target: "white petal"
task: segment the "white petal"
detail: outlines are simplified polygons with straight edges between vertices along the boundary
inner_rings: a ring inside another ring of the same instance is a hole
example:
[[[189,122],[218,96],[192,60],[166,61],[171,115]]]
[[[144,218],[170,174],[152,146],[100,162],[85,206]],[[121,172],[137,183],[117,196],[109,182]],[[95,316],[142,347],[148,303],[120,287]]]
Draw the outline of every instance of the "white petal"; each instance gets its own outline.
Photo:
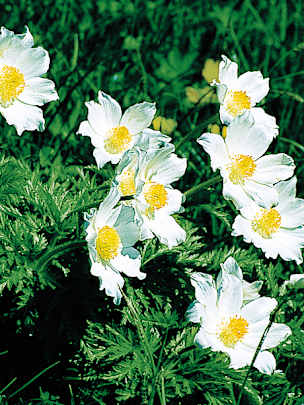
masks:
[[[77,134],[82,134],[80,135],[85,136],[92,137],[97,135],[97,134],[94,130],[89,123],[89,121],[82,121],[80,124],[79,128],[77,132]]]
[[[219,276],[218,275],[219,281],[222,276],[221,273],[226,273],[234,276],[241,280],[243,279],[242,271],[235,259],[233,257],[229,257],[222,265],[221,263],[221,272]]]
[[[196,301],[189,305],[189,306],[186,312],[186,318],[190,321],[196,323],[200,323],[203,316],[205,312],[204,309],[203,305],[200,302]]]
[[[252,179],[258,182],[271,185],[280,181],[285,180],[292,176],[295,168],[294,160],[289,156],[283,153],[274,154],[263,156],[256,161],[256,167]]]
[[[263,282],[264,281],[257,281],[252,283],[246,282],[248,281],[243,280],[243,301],[250,301],[258,298],[259,296],[259,292],[262,286]]]
[[[229,159],[225,145],[224,139],[220,135],[211,133],[204,133],[196,140],[204,149],[210,156],[211,162],[211,166],[214,171],[219,168],[223,167],[229,163]]]
[[[250,120],[250,115],[244,114],[241,116],[236,118],[227,129],[227,135],[225,141],[230,155],[235,155],[240,154],[250,156],[255,160],[264,154],[269,147],[270,141],[261,127],[253,126]]]
[[[94,131],[97,135],[91,137],[92,144],[96,147],[100,147],[103,146],[106,135],[109,130],[119,125],[119,118],[117,121],[117,116],[118,114],[115,102],[109,95],[108,98],[104,97],[104,101],[102,105],[99,104],[94,101],[90,101],[85,103],[85,104],[88,109],[88,120]]]
[[[275,187],[279,195],[279,203],[280,211],[283,211],[284,209],[291,199],[295,199],[296,195],[296,184],[297,180],[296,176],[295,176],[290,179],[286,181],[282,181],[276,184]]]
[[[303,261],[301,250],[304,246],[304,227],[299,227],[292,229],[287,229],[281,228],[279,234],[277,238],[278,252],[283,259],[287,261],[295,260],[298,265],[302,263]]]
[[[250,230],[250,222],[242,216],[241,215],[237,215],[233,224],[232,227],[233,230],[231,234],[233,236],[243,236],[245,242],[251,243],[252,239],[251,236],[252,232]]]
[[[119,215],[116,220],[114,226],[116,230],[119,234],[121,242],[124,248],[130,247],[134,245],[138,241],[139,237],[139,229],[135,221],[135,211],[133,207],[122,204],[120,210]]]
[[[105,199],[100,203],[96,216],[95,221],[96,219],[96,226],[99,228],[107,224],[112,226],[115,223],[120,212],[121,206],[120,206],[118,211],[115,210],[115,216],[113,210],[115,206],[118,202],[120,198],[120,195],[116,187],[112,187],[109,192]]]
[[[294,200],[290,200],[289,204],[286,204],[284,208],[279,207],[282,220],[281,225],[283,227],[290,228],[294,228],[304,224],[304,200],[299,198],[295,198]]]
[[[213,279],[211,275],[202,273],[192,273],[190,277],[191,284],[195,289],[195,296],[198,302],[202,305],[206,306],[208,311],[215,310],[217,297],[217,293]]]
[[[162,208],[158,209],[155,213],[156,216],[160,216],[169,215],[179,212],[181,208],[183,194],[178,190],[167,187],[165,187],[165,189],[167,193],[167,200],[166,205]]]
[[[245,183],[244,188],[247,194],[253,201],[260,206],[265,208],[269,208],[274,205],[278,203],[278,194],[275,188],[269,185],[262,184],[252,180],[248,179]]]
[[[194,342],[199,346],[203,348],[207,348],[211,346],[212,346],[212,340],[210,339],[210,335],[206,332],[204,328],[200,328],[194,339]]]
[[[166,245],[171,248],[179,244],[184,242],[186,238],[186,233],[182,227],[174,220],[174,218],[168,215],[155,215],[155,220],[147,220],[146,223],[150,230],[157,236],[161,243],[167,244]]]
[[[102,111],[102,112],[99,117],[99,122],[102,121],[106,122],[108,124],[101,124],[102,128],[105,126],[108,127],[113,128],[119,125],[119,122],[121,118],[122,112],[121,113],[121,108],[118,102],[109,95],[99,90],[98,95],[98,101],[101,107]]]
[[[56,100],[59,98],[57,93],[55,89],[55,85],[54,82],[48,79],[37,77],[27,80],[26,85],[22,93],[18,97],[19,100],[23,102],[28,104],[41,106],[46,103]]]
[[[130,277],[136,277],[141,280],[143,280],[146,276],[146,274],[140,271],[141,261],[141,257],[138,253],[138,255],[135,259],[132,258],[127,255],[120,254],[110,261],[111,264],[114,268]]]
[[[33,37],[30,32],[28,27],[26,26],[25,25],[26,31],[24,34],[17,34],[16,37],[17,37],[21,40],[22,46],[31,48],[34,44]]]
[[[16,60],[16,65],[24,75],[26,83],[29,79],[40,76],[48,71],[49,67],[50,60],[48,52],[40,47],[35,48],[26,48],[19,52],[18,58]]]
[[[227,110],[224,105],[221,105],[220,108],[219,112],[220,116],[221,123],[227,126],[229,126],[229,125],[234,119],[233,115],[230,114]]]
[[[258,107],[253,107],[255,108],[251,108],[250,112],[255,122],[255,125],[264,127],[265,133],[270,140],[272,142],[273,138],[277,136],[279,132],[279,128],[277,124],[276,123],[276,118],[273,116],[271,116],[265,112],[262,108]]]
[[[230,60],[224,55],[222,55],[222,60],[219,65],[219,79],[220,83],[224,83],[228,85],[230,84],[228,83],[234,82],[237,77],[238,67],[237,63],[233,62]]]
[[[228,89],[226,84],[218,84],[214,83],[215,86],[216,84],[216,91],[219,102],[219,103],[223,104],[224,102],[225,97]],[[211,85],[213,85],[212,82]]]
[[[287,325],[279,323],[273,323],[270,328],[265,338],[262,346],[262,350],[275,347],[277,346],[289,336],[291,335],[291,330]]]
[[[230,200],[233,202],[237,209],[241,209],[245,206],[249,204],[250,204],[251,200],[250,196],[245,192],[246,189],[240,185],[237,184],[233,184],[232,182],[227,179],[225,179],[223,185],[223,196],[226,200]]]
[[[239,76],[237,80],[237,85],[238,89],[246,91],[247,95],[250,97],[252,106],[259,102],[268,94],[269,90],[269,79],[263,79],[261,72],[257,71],[252,72],[247,72]]]
[[[105,290],[106,295],[114,298],[114,304],[119,305],[121,300],[122,295],[120,290],[121,290],[124,284],[124,281],[122,276],[108,267],[104,267],[101,263],[93,263],[91,269],[91,274],[98,277],[100,281],[100,290]]]
[[[221,272],[221,278],[218,278],[217,283],[218,307],[220,311],[228,316],[239,312],[242,305],[243,297],[243,293],[242,282],[239,278],[234,275],[230,274],[226,272]]]
[[[18,135],[20,135],[26,130],[35,131],[33,130],[43,131],[45,124],[42,111],[40,108],[22,103],[17,100],[9,107],[5,108],[0,106],[0,112],[5,118],[9,125],[15,125]]]
[[[238,369],[246,366],[250,364],[252,360],[253,355],[252,351],[245,350],[238,347],[238,348],[229,352],[230,360],[231,358],[230,364],[230,368]]]
[[[136,141],[136,145],[140,147],[143,150],[148,151],[152,149],[158,149],[168,145],[171,140],[171,138],[166,135],[162,134],[160,131],[156,131],[146,127],[138,137]],[[172,144],[171,147],[173,147],[173,151],[174,151],[174,147]]]
[[[119,162],[119,157],[115,155],[110,155],[110,154],[105,151],[103,147],[99,147],[101,148],[95,148],[93,152],[93,156],[95,157],[96,163],[98,167],[98,168],[102,168],[107,162],[111,161],[111,163],[115,164]],[[81,129],[83,130],[83,126]],[[80,127],[79,130],[80,132]],[[113,161],[114,159],[114,163]]]
[[[151,123],[156,111],[155,103],[143,102],[132,106],[127,109],[123,115],[121,121],[120,126],[126,126],[132,135],[136,134],[148,127]]]
[[[147,239],[151,239],[154,238],[154,234],[151,231],[146,221],[143,221],[143,222],[140,228],[140,235],[139,240],[142,241]]]
[[[0,36],[0,50],[3,51],[8,47],[32,47],[34,43],[33,38],[27,26],[26,27],[26,32],[23,34],[17,34],[15,35],[13,31],[8,30],[4,27],[1,27]]]
[[[165,185],[168,185],[177,180],[184,175],[187,165],[187,158],[179,158],[176,154],[172,153],[167,158],[157,163],[153,168],[157,173],[151,177],[151,181]]]
[[[277,305],[277,301],[273,298],[265,297],[261,297],[253,301],[252,301],[244,306],[241,311],[241,314],[248,322],[250,324],[262,321],[269,318],[270,313],[272,312]]]
[[[254,367],[255,367],[262,373],[268,374],[272,374],[276,367],[276,361],[274,357],[270,352],[267,351],[263,351],[258,354],[256,359],[254,363]]]

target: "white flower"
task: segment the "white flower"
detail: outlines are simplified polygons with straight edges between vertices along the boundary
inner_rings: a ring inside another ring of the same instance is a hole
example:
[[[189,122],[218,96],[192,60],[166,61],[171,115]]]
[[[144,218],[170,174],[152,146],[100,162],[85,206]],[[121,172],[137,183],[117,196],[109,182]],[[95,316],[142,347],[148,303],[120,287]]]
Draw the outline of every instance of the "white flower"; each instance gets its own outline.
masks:
[[[133,205],[138,217],[142,223],[140,239],[142,240],[152,238],[155,234],[161,242],[165,244],[170,248],[180,243],[185,241],[186,235],[185,231],[179,226],[171,215],[180,211],[182,200],[182,193],[178,190],[173,189],[170,184],[180,178],[184,173],[186,169],[186,159],[177,157],[173,152],[174,146],[170,144],[166,144],[166,146],[160,149],[152,149],[146,152],[136,148],[128,153],[124,156],[118,169],[118,174],[117,179],[118,188],[122,196],[133,196],[132,200],[127,202]]]
[[[86,230],[89,253],[92,264],[91,270],[91,274],[98,277],[100,281],[100,290],[105,289],[106,294],[114,298],[114,303],[119,305],[121,298],[121,292],[124,282],[123,278],[120,273],[123,273],[130,277],[136,277],[142,281],[147,275],[140,271],[141,259],[139,252],[132,247],[138,239],[139,235],[139,230],[137,225],[134,220],[134,208],[121,205],[114,208],[119,200],[120,196],[116,189],[112,188],[109,194],[100,205],[98,211],[94,210],[91,214],[85,214],[85,219],[88,223]]]
[[[47,51],[40,47],[32,48],[33,44],[33,38],[26,26],[26,34],[15,35],[13,32],[2,27],[0,33],[0,112],[9,124],[15,126],[18,134],[21,135],[24,130],[44,130],[44,120],[42,110],[36,106],[41,106],[45,103],[59,99],[53,81],[39,77],[47,72],[49,67],[49,56]]]
[[[200,323],[200,328],[195,338],[195,342],[202,348],[210,348],[214,351],[221,351],[227,353],[231,360],[230,367],[237,369],[250,364],[263,334],[269,322],[269,315],[278,304],[274,298],[260,297],[244,304],[242,277],[237,276],[229,271],[223,271],[215,284],[211,276],[203,273],[192,273],[191,282],[195,289],[196,302],[188,308],[187,317],[193,322]],[[275,370],[276,364],[274,356],[266,350],[276,346],[291,334],[290,328],[283,324],[273,323],[267,334],[255,361],[254,366],[261,372],[270,374]],[[237,266],[231,258],[229,266]],[[226,261],[224,266],[228,266]]]
[[[252,203],[241,210],[241,215],[237,216],[233,225],[232,236],[243,236],[245,242],[252,243],[257,247],[262,249],[266,257],[276,259],[279,254],[285,261],[295,260],[297,264],[301,264],[303,260],[301,253],[301,249],[304,245],[304,200],[296,197],[296,176],[287,181],[282,181],[274,186],[278,194],[278,205],[267,209],[262,208],[256,204]]]
[[[118,163],[125,152],[133,147],[137,139],[137,135],[142,131],[148,127],[151,123],[156,111],[155,104],[146,102],[137,104],[130,107],[122,114],[120,105],[111,97],[103,92],[99,91],[98,96],[98,103],[92,101],[85,103],[88,109],[88,120],[81,123],[78,132],[84,136],[89,136],[93,145],[95,148],[93,153],[99,169],[106,163],[110,161],[114,164]]]
[[[255,105],[263,99],[269,92],[269,79],[263,79],[261,72],[257,71],[251,72],[247,72],[237,77],[238,65],[234,62],[230,61],[226,56],[222,55],[222,60],[219,66],[219,83],[215,82],[211,83],[217,87],[217,92],[220,104],[220,113],[221,121],[226,125],[232,122],[234,118],[242,114],[246,111],[250,111],[256,123],[263,126],[267,130],[266,133],[271,140],[278,134],[278,127],[276,123],[275,117],[266,114],[262,108],[255,107]]]
[[[292,158],[283,153],[267,155],[263,156],[272,141],[268,138],[263,128],[252,123],[252,122],[246,113],[242,116],[235,119],[227,129],[227,134],[225,138],[217,134],[205,133],[198,139],[198,143],[202,145],[205,151],[210,155],[211,161],[211,166],[213,170],[219,169],[223,178],[223,197],[229,200],[232,200],[238,209],[247,205],[253,200],[258,204],[267,208],[274,204],[278,201],[277,193],[273,185],[281,180],[284,180],[293,175],[295,166]]]

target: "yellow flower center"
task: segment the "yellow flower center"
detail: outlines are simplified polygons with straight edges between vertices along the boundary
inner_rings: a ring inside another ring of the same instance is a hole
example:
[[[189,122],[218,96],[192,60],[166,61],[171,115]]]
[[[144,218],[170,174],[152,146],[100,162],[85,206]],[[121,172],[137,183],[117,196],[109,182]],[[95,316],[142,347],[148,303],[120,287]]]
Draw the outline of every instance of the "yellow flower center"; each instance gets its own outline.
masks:
[[[273,208],[269,209],[262,209],[260,213],[256,215],[256,216],[251,223],[252,229],[256,232],[260,234],[264,238],[271,238],[272,234],[273,234],[279,230],[281,223],[281,216],[277,210]]]
[[[248,331],[248,324],[247,320],[241,317],[233,316],[235,317],[231,317],[229,322],[222,322],[220,327],[220,331],[218,334],[219,338],[226,347],[232,348],[240,341],[241,341]]]
[[[16,97],[22,93],[25,87],[25,83],[24,76],[20,71],[20,70],[14,67],[10,66],[4,65],[0,71],[0,103],[5,107],[12,103]]]
[[[116,154],[121,153],[128,149],[128,147],[131,141],[132,137],[128,130],[125,126],[119,126],[121,127],[116,127],[111,129],[109,132],[109,137],[105,140],[104,147],[107,152],[112,154]]]
[[[102,260],[108,261],[112,259],[118,255],[118,252],[121,242],[120,238],[117,231],[113,228],[108,226],[103,226],[98,232],[96,240],[96,249],[99,256]]]
[[[134,170],[126,170],[121,176],[120,180],[119,181],[119,187],[121,192],[123,196],[131,196],[135,194],[136,192],[135,181],[134,177],[135,175]]]
[[[144,192],[144,196],[146,201],[150,206],[151,210],[163,208],[166,205],[167,201],[167,194],[168,194],[165,188],[162,184],[153,184],[149,186],[149,188]]]
[[[251,105],[251,101],[249,96],[247,95],[245,91],[231,91],[231,90],[227,92],[225,99],[226,108],[229,113],[234,117],[235,117],[242,114],[246,109],[250,109]]]
[[[228,167],[229,172],[230,170],[229,177],[230,181],[234,184],[244,184],[244,179],[252,176],[255,170],[256,166],[255,162],[254,161],[251,156],[244,155],[240,154],[233,156],[231,160],[231,164]]]

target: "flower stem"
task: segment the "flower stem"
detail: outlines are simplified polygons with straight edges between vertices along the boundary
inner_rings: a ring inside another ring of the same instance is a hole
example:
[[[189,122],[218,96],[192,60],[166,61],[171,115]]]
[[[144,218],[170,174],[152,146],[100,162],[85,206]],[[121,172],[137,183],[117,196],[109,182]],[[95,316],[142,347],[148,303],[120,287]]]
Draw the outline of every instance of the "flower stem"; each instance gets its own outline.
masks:
[[[222,178],[220,175],[218,175],[216,176],[211,178],[191,188],[185,192],[184,193],[185,197],[188,197],[193,194],[202,189],[205,189],[211,185],[216,184],[220,182]]]
[[[185,141],[193,137],[196,133],[200,134],[202,130],[204,130],[208,125],[209,124],[213,123],[214,121],[218,119],[218,114],[216,114],[204,122],[198,127],[191,131],[184,137],[182,137],[180,141],[176,144],[175,149],[176,150],[178,150],[182,144],[183,145],[185,142]],[[197,102],[199,103],[204,96]],[[183,118],[179,120],[181,120],[185,117],[181,117]]]
[[[84,246],[88,243],[87,242],[82,240],[75,240],[73,241],[64,243],[59,246],[54,248],[54,249],[48,251],[39,258],[36,263],[36,268],[40,271],[47,265],[50,260],[57,256],[61,254],[63,254],[76,248],[79,248]]]
[[[43,374],[60,363],[60,361],[57,361],[55,362],[46,368],[41,371],[37,374],[31,379],[27,382],[21,387],[12,394],[8,396],[9,399],[13,398],[16,394],[20,392],[37,379]]]

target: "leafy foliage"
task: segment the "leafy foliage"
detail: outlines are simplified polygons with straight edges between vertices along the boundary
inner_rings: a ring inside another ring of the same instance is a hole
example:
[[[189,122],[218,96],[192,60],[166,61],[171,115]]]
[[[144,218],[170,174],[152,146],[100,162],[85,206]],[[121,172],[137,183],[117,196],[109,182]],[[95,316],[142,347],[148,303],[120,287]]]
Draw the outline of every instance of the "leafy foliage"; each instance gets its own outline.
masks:
[[[2,404],[83,404],[136,403],[213,404],[236,404],[247,369],[233,370],[229,368],[229,360],[226,355],[196,348],[192,342],[197,329],[186,323],[184,314],[194,295],[188,276],[195,270],[216,275],[222,262],[232,254],[242,268],[246,281],[263,280],[262,295],[278,297],[282,283],[292,274],[302,272],[295,264],[265,259],[261,252],[230,235],[230,227],[235,214],[235,209],[221,198],[221,186],[215,182],[185,199],[185,211],[175,219],[187,230],[187,242],[170,250],[154,240],[139,244],[147,277],[143,282],[129,280],[125,299],[119,308],[113,306],[112,300],[98,292],[98,282],[90,276],[87,250],[84,238],[83,212],[97,206],[106,194],[113,177],[113,169],[108,165],[97,171],[89,139],[75,134],[86,113],[84,101],[93,99],[101,88],[121,102],[124,108],[144,100],[156,101],[159,115],[176,119],[178,125],[172,136],[178,154],[188,158],[187,172],[177,187],[184,192],[213,176],[207,157],[194,141],[210,124],[219,123],[216,103],[190,103],[186,93],[187,86],[201,89],[208,85],[200,73],[205,60],[223,53],[240,62],[242,70],[260,70],[271,79],[271,92],[264,106],[267,112],[276,116],[280,126],[280,134],[272,147],[273,152],[286,152],[296,160],[299,196],[303,196],[303,148],[302,144],[303,112],[303,7],[301,2],[280,0],[252,2],[177,0],[172,1],[106,0],[79,2],[62,0],[26,1],[0,0],[0,24],[16,32],[23,32],[26,23],[34,35],[35,43],[49,51],[51,59],[50,76],[59,91],[60,101],[51,103],[45,108],[46,130],[43,134],[26,132],[21,138],[1,117],[0,130],[2,153],[0,164],[0,234],[1,348],[6,354],[1,355],[0,392]],[[285,297],[286,301],[277,315],[277,321],[287,323],[293,331],[292,337],[274,351],[279,371],[268,377],[252,370],[242,395],[241,404],[302,405],[304,384],[303,291],[290,289]],[[59,359],[61,365],[48,372],[14,396],[14,392],[32,376]]]

